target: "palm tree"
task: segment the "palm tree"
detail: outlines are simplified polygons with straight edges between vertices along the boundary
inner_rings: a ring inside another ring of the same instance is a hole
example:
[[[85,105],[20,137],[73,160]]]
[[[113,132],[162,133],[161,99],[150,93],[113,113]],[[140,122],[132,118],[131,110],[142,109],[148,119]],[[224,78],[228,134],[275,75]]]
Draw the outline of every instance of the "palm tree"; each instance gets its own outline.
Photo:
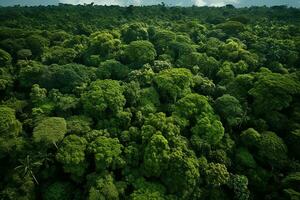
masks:
[[[39,161],[33,161],[28,154],[25,159],[19,160],[20,163],[21,164],[14,169],[17,170],[23,171],[23,177],[24,177],[29,174],[34,180],[37,183],[35,184],[39,184],[35,176],[33,170],[34,172],[34,168],[41,166],[43,164]]]

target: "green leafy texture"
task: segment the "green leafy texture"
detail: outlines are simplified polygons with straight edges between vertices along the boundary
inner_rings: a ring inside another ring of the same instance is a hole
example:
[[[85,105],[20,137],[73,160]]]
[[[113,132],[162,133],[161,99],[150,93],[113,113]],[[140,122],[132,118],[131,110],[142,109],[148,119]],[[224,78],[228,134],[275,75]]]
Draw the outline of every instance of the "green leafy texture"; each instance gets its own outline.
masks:
[[[170,44],[169,51],[168,49],[167,53],[172,56],[173,60],[175,61],[183,55],[186,55],[192,52],[196,52],[196,48],[197,46],[193,44],[188,36],[180,35],[176,37],[176,41],[172,41]],[[181,40],[183,41],[180,41]]]
[[[125,98],[122,93],[123,93],[123,87],[121,87],[118,81],[112,80],[98,80],[93,82],[92,82],[90,86],[88,87],[87,91],[84,92],[81,97],[81,101],[83,105],[84,111],[89,115],[96,118],[105,118],[103,117],[111,114],[115,114],[123,110],[123,106],[125,105]]]
[[[276,167],[280,168],[284,166],[288,158],[287,155],[287,147],[283,140],[274,133],[272,132],[266,132],[262,133],[261,138],[259,142],[259,147],[258,154],[257,154],[260,160],[274,167]]]
[[[196,66],[198,67],[198,72],[199,72],[208,77],[212,78],[217,71],[219,67],[219,63],[214,57],[210,57],[208,56],[204,53],[193,52],[191,53],[185,54],[180,57],[178,61],[178,66],[183,67],[190,69],[194,69],[192,68]]]
[[[209,163],[205,171],[206,179],[207,184],[213,186],[220,186],[228,183],[230,176],[225,165],[217,163]]]
[[[296,159],[299,159],[300,157],[300,129],[298,129],[293,131],[287,135],[287,139],[286,140],[289,151],[290,152],[294,155]]]
[[[120,49],[121,45],[121,41],[119,40],[118,36],[111,32],[103,32],[97,31],[99,32],[95,32],[90,35],[90,44],[85,54],[85,64],[91,65],[90,59],[92,55],[99,55],[100,60],[103,61],[108,59],[112,59],[116,57],[117,53]]]
[[[110,138],[103,136],[99,136],[90,144],[89,144],[88,148],[89,152],[93,153],[94,155],[96,167],[98,171],[99,171],[110,168],[115,169],[121,167],[124,163],[124,161],[122,157],[121,157],[123,146],[119,141],[117,138]]]
[[[24,63],[19,67],[21,67],[18,78],[20,82],[20,86],[23,87],[27,88],[31,88],[33,84],[37,84],[42,85],[43,81],[48,79],[47,68],[47,67],[38,62],[34,61],[29,61]]]
[[[146,176],[149,176],[160,177],[161,174],[163,170],[167,169],[168,165],[168,161],[170,156],[170,148],[168,144],[168,142],[162,135],[156,134],[152,136],[150,141],[145,148],[144,159],[144,165]]]
[[[152,41],[155,46],[156,50],[157,50],[158,54],[161,54],[167,51],[168,50],[171,43],[171,42],[175,40],[176,36],[177,35],[173,32],[168,30],[157,30],[154,35]]]
[[[242,175],[232,175],[229,182],[230,182],[229,184],[233,189],[235,197],[236,200],[248,200],[250,195],[250,192],[248,188],[248,178],[246,176]]]
[[[133,193],[130,195],[130,199],[133,200],[165,200],[166,198],[165,194],[166,190],[163,185],[162,185],[158,183],[154,183],[145,181],[143,178],[139,178],[141,179],[136,180],[134,184],[135,191],[134,189]]]
[[[167,117],[165,113],[160,112],[154,114],[150,113],[148,117],[146,118],[144,123],[141,129],[141,137],[143,144],[147,144],[151,139],[154,134],[159,133],[160,133],[169,141],[173,140],[174,138],[180,134],[180,130],[178,126],[174,123],[174,119],[171,117]]]
[[[178,195],[182,199],[187,199],[191,194],[195,188],[200,177],[199,168],[198,162],[196,158],[193,154],[186,154],[179,148],[173,150],[170,156],[169,162],[169,166],[162,174],[162,181],[166,186],[169,192]]]
[[[191,126],[191,131],[194,135],[198,135],[200,138],[213,145],[219,143],[222,138],[224,134],[224,129],[221,123],[216,115],[214,115],[213,108],[209,104],[207,98],[201,95],[192,93],[187,95],[176,103],[175,110],[173,113],[174,116],[178,116],[181,120],[177,122],[182,126]]]
[[[138,99],[137,97],[137,107],[144,115],[148,115],[150,113],[155,113],[160,105],[159,95],[155,89],[156,88],[150,87],[148,88],[144,88],[139,90],[140,95]]]
[[[97,177],[93,186],[89,189],[88,200],[116,200],[120,199],[119,194],[119,192],[116,184],[112,175],[108,174],[105,174],[105,175]]]
[[[44,80],[42,85],[47,88],[53,88],[60,89],[61,92],[73,92],[76,88],[88,83],[92,82],[91,81],[96,79],[96,77],[94,73],[96,69],[91,67],[87,67],[83,65],[77,64],[68,64],[64,65],[52,65],[48,67],[49,72],[48,76],[46,73],[48,80]]]
[[[175,110],[173,114],[176,115],[178,115],[186,119],[194,119],[202,113],[212,113],[213,111],[213,109],[208,102],[208,98],[202,95],[201,95],[193,93],[187,95],[178,101],[176,104]],[[190,109],[185,109],[188,108]]]
[[[35,127],[33,131],[33,138],[34,142],[41,143],[39,142],[43,143],[48,146],[52,145],[56,145],[61,141],[62,141],[67,131],[67,127],[66,122],[64,118],[56,117],[51,117],[44,119],[38,123]]]
[[[126,79],[129,73],[129,71],[128,67],[115,60],[107,60],[103,62],[102,62],[98,68],[97,69],[96,73],[98,78],[101,79],[109,79],[118,80],[122,80]]]
[[[228,21],[217,25],[216,28],[222,29],[222,30],[228,34],[235,34],[241,32],[245,29],[245,27],[242,23],[235,21]]]
[[[201,138],[208,142],[209,144],[214,145],[220,142],[224,135],[224,128],[222,124],[216,116],[211,114],[201,114],[201,115],[197,117],[195,127],[194,125],[191,129],[191,132],[196,135],[199,135],[200,137]]]
[[[139,68],[144,64],[149,63],[151,64],[154,60],[156,56],[157,55],[153,45],[151,42],[143,40],[139,40],[141,41],[135,41],[131,42],[128,46],[125,47],[124,52],[124,56],[126,57],[126,61],[134,68]]]
[[[48,47],[50,42],[45,38],[43,36],[37,35],[32,35],[26,38],[26,43],[28,47],[31,51],[34,57],[38,57],[42,55],[46,47]]]
[[[293,99],[293,95],[300,93],[300,84],[293,75],[284,75],[265,71],[258,74],[258,79],[255,83],[253,88],[248,93],[254,97],[254,106],[253,104],[255,110],[258,114],[262,114],[267,113],[271,111],[279,111],[289,106],[290,103]]]
[[[91,130],[92,120],[92,119],[86,116],[82,115],[78,115],[76,116],[72,116],[67,119],[67,127],[68,133],[71,133],[77,135],[82,135],[90,131]]]
[[[8,68],[0,67],[0,91],[9,91],[10,88],[12,88],[14,82],[13,77],[9,71],[9,69]]]
[[[242,103],[246,102],[249,96],[248,91],[253,88],[254,80],[254,76],[250,74],[242,74],[237,76],[226,85],[228,92],[228,93],[236,98]]]
[[[77,55],[77,53],[74,49],[70,48],[65,48],[58,46],[53,46],[45,51],[42,56],[42,59],[43,63],[48,64],[58,64],[62,65],[70,63],[72,63]]]
[[[72,195],[73,189],[72,185],[70,183],[66,182],[54,182],[47,187],[43,193],[43,199],[48,200],[69,200],[73,199]]]
[[[245,146],[251,149],[254,149],[258,147],[261,137],[261,136],[256,130],[252,128],[248,128],[248,129],[242,132],[240,136],[241,143]]]
[[[0,197],[1,199],[10,200],[20,199],[21,200],[30,200],[35,198],[35,185],[34,181],[30,175],[29,174],[25,175],[27,176],[19,175],[20,174],[15,172],[9,175],[7,173],[6,177],[10,179],[10,184],[6,185],[0,192]]]
[[[129,43],[133,41],[140,40],[147,40],[148,38],[148,36],[147,25],[143,23],[134,22],[136,23],[126,24],[124,25],[121,30],[122,39],[123,39],[125,43]]]
[[[173,68],[171,69],[163,70],[154,77],[154,81],[157,88],[160,94],[162,99],[165,99],[170,101],[171,102],[176,102],[176,100],[182,97],[191,92],[190,86],[191,87],[193,83],[192,75],[190,71],[190,70],[183,68]]]
[[[26,59],[26,60],[31,58],[32,54],[31,50],[29,49],[22,49],[17,52],[17,57],[20,59]]]
[[[247,168],[255,168],[257,166],[256,162],[253,157],[251,153],[245,148],[239,148],[239,150],[238,148],[235,156],[236,164],[242,168],[246,167]]]
[[[18,137],[19,137],[22,130],[22,125],[16,118],[15,114],[15,110],[10,108],[6,106],[0,106],[0,134],[1,132],[0,139],[0,157],[2,157],[2,153],[8,152],[12,150],[13,147],[18,145],[20,141]]]
[[[226,121],[229,126],[235,126],[241,123],[242,121],[243,111],[241,106],[238,100],[234,97],[230,95],[226,94],[222,96],[218,98],[217,98],[214,105],[216,113],[218,113],[224,121]]]
[[[12,58],[10,54],[4,50],[2,49],[0,49],[0,67],[4,67],[10,65],[12,60]]]
[[[81,178],[84,174],[88,164],[85,159],[85,150],[87,145],[87,141],[83,138],[79,137],[75,135],[67,135],[69,136],[65,137],[56,155],[56,160],[63,164],[63,168],[66,173],[70,173],[73,178],[74,179]]]
[[[150,66],[146,64],[142,68],[138,70],[134,70],[129,73],[129,80],[132,81],[139,83],[140,86],[148,86],[152,85],[153,79],[153,78],[155,75],[154,71],[152,70],[151,66]]]
[[[295,190],[291,189],[285,189],[283,190],[287,197],[288,198],[291,200],[298,200],[300,197],[300,192],[296,192]]]
[[[31,89],[30,97],[31,101],[33,104],[33,105],[37,106],[41,105],[47,101],[47,90],[45,88],[41,88],[38,84],[34,84]]]
[[[300,178],[300,172],[293,172],[295,173],[291,173],[286,176],[282,181],[283,186],[286,188],[290,188],[294,189],[299,192],[300,192],[299,190]]]

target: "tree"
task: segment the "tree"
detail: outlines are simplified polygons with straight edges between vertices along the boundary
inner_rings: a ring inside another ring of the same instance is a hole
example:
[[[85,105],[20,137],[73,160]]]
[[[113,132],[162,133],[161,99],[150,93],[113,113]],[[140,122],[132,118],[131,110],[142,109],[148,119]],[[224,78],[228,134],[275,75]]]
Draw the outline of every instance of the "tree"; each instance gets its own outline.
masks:
[[[167,169],[170,151],[170,146],[169,148],[168,142],[162,135],[156,134],[151,137],[150,141],[145,148],[144,159],[145,174],[150,177],[152,176],[156,177],[160,177],[161,174],[163,170]]]
[[[41,143],[45,144],[48,148],[51,145],[55,145],[57,148],[58,143],[63,140],[65,133],[66,135],[67,129],[66,122],[64,118],[56,117],[50,117],[42,120],[36,125],[33,131],[33,138],[34,142]]]
[[[124,51],[124,55],[126,58],[126,62],[130,64],[133,68],[139,68],[144,64],[148,63],[152,64],[154,60],[156,57],[156,50],[155,50],[153,45],[151,42],[143,40],[139,40],[141,41],[135,41],[131,42],[128,46],[126,46]]]
[[[7,152],[11,151],[13,147],[17,147],[20,143],[21,142],[19,137],[22,130],[22,124],[17,119],[15,114],[15,110],[10,108],[6,106],[0,106],[0,134],[1,132],[0,139],[0,157],[4,156]]]
[[[182,68],[174,68],[170,69],[164,70],[157,74],[154,78],[155,85],[159,92],[162,99],[168,100],[170,102],[175,102],[180,98],[184,96],[189,93],[190,93],[190,86],[191,88],[193,82],[192,77],[190,70]]]
[[[196,124],[191,129],[191,131],[194,135],[198,135],[199,137],[207,142],[212,145],[218,144],[220,142],[224,135],[224,128],[222,124],[216,116],[212,114],[208,114],[204,113],[205,114],[202,114],[196,118]]]
[[[96,177],[93,186],[89,189],[88,200],[108,199],[111,200],[117,200],[119,199],[121,195],[118,190],[119,190],[118,186],[116,182],[111,174],[105,174],[98,177]]]
[[[110,168],[115,169],[119,168],[120,167],[124,164],[124,161],[122,157],[121,157],[123,146],[119,141],[117,138],[110,138],[103,136],[98,136],[88,147],[89,152],[93,153],[95,159],[96,169],[99,171]]]
[[[18,77],[20,84],[21,87],[30,88],[31,88],[33,84],[37,84],[42,85],[43,81],[44,80],[48,80],[49,76],[47,67],[38,62],[34,61],[29,61],[22,64]]]
[[[60,146],[56,155],[56,159],[61,163],[62,163],[64,171],[67,173],[71,173],[73,179],[77,180],[81,178],[83,178],[83,176],[88,165],[88,163],[85,159],[85,152],[87,144],[87,142],[85,139],[75,135],[67,135],[69,136],[65,137],[61,145]]]
[[[216,99],[215,104],[215,111],[222,117],[224,121],[226,121],[229,126],[235,126],[241,123],[242,122],[243,112],[242,108],[238,100],[234,97],[230,95],[226,94]]]
[[[123,106],[125,105],[125,98],[123,95],[123,89],[120,85],[118,81],[112,80],[106,79],[108,80],[98,80],[91,83],[87,90],[83,93],[81,97],[81,101],[83,105],[84,111],[89,115],[96,118],[103,118],[104,116],[108,116],[112,114],[115,114],[123,110]]]
[[[121,34],[123,39],[125,43],[129,43],[133,41],[140,40],[147,40],[148,38],[147,24],[141,23],[135,22],[137,23],[128,24],[124,25],[121,30]]]
[[[48,200],[71,200],[73,195],[72,195],[74,191],[72,186],[70,183],[66,182],[55,182],[51,184],[47,187],[47,188],[43,194],[43,199]]]
[[[119,62],[115,60],[108,60],[103,62],[102,62],[98,68],[97,69],[96,73],[98,78],[103,79],[124,80],[125,79],[126,79],[129,73],[129,68],[125,65],[124,65]]]
[[[219,67],[219,63],[214,57],[210,57],[208,56],[204,53],[193,52],[191,53],[185,54],[180,57],[177,63],[178,63],[178,66],[183,67],[190,69],[193,69],[194,66],[198,67],[198,71],[204,75],[210,78],[213,78],[217,71]]]
[[[70,48],[64,48],[60,46],[53,46],[52,48],[46,49],[42,56],[42,59],[43,63],[48,64],[57,64],[62,65],[70,63],[72,63],[77,55],[77,53],[74,49]]]
[[[236,200],[248,200],[250,195],[250,192],[247,186],[248,186],[248,178],[246,176],[242,175],[232,175],[230,179],[230,181],[229,185],[233,188]]]
[[[165,53],[167,49],[168,50],[171,43],[171,42],[175,40],[176,36],[177,35],[173,32],[168,30],[157,30],[154,34],[152,41],[155,46],[156,50],[159,55]]]
[[[297,81],[296,77],[291,74],[285,75],[280,74],[276,73],[272,73],[268,71],[265,71],[257,74],[258,80],[254,83],[254,87],[249,91],[249,94],[254,97],[254,106],[256,113],[260,114],[267,113],[271,111],[279,111],[289,106],[290,103],[293,99],[293,95],[300,93],[300,85],[299,81]]]
[[[171,194],[177,194],[180,198],[184,199],[188,199],[191,194],[196,187],[200,177],[199,166],[196,157],[190,152],[184,153],[178,146],[178,149],[173,149],[170,155],[169,163],[169,167],[163,171],[162,176],[162,181],[166,186],[168,190]]]
[[[9,53],[2,49],[0,49],[0,66],[3,67],[11,64],[12,58],[10,54]]]
[[[102,61],[109,59],[112,59],[116,57],[121,47],[121,42],[118,36],[112,32],[108,32],[104,31],[105,32],[97,31],[99,32],[95,32],[90,35],[90,40],[89,45],[84,55],[84,60],[85,64],[89,65],[93,64],[90,61],[91,57],[95,55],[95,56],[99,56],[99,60]]]
[[[67,123],[67,127],[68,133],[71,133],[80,136],[85,134],[90,131],[91,131],[92,119],[86,116],[82,115],[75,115],[66,119]]]
[[[26,59],[26,60],[32,56],[32,53],[30,49],[22,49],[18,51],[17,54],[18,58],[21,59]]]
[[[17,170],[21,170],[24,178],[27,175],[31,176],[34,180],[36,184],[39,184],[38,180],[37,180],[35,175],[34,172],[36,169],[37,168],[43,164],[39,161],[33,161],[28,154],[25,159],[21,160],[19,160],[20,164],[14,169]]]
[[[166,199],[166,198],[165,194],[166,190],[163,185],[153,182],[148,182],[142,178],[139,178],[134,184],[135,191],[134,189],[133,193],[129,197],[133,200],[162,200]]]
[[[283,140],[273,132],[265,132],[261,134],[261,139],[259,142],[258,154],[257,155],[259,159],[263,162],[268,164],[276,168],[282,168],[286,163],[288,158],[287,155],[287,147]]]
[[[230,176],[225,165],[217,163],[209,163],[207,167],[207,169],[205,169],[206,181],[208,185],[215,186],[220,186],[228,183]]]

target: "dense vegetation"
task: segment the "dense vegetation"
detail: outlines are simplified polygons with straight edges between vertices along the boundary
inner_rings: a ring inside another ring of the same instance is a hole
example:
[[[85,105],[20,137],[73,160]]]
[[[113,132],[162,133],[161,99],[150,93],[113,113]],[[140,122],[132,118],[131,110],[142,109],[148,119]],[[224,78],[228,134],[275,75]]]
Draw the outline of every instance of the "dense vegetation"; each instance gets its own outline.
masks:
[[[300,9],[280,7],[256,7],[237,9],[229,5],[221,8],[197,7],[186,8],[158,6],[140,7],[95,6],[91,5],[79,6],[62,5],[43,7],[0,7],[0,200],[29,200],[33,199],[56,200],[115,200],[120,199],[143,200],[223,200],[237,199],[296,200],[300,198]]]

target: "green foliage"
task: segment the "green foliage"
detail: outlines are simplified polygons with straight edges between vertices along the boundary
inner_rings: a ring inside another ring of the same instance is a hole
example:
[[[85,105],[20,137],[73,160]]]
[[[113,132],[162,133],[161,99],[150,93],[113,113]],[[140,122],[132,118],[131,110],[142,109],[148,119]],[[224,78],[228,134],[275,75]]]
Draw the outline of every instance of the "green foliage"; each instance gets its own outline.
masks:
[[[124,160],[121,156],[123,146],[119,141],[117,138],[110,138],[103,136],[99,136],[90,144],[89,144],[88,148],[89,152],[93,153],[94,155],[96,167],[99,171],[110,168],[115,169],[122,166],[124,164]]]
[[[66,173],[71,173],[71,175],[75,178],[81,178],[84,173],[86,168],[87,168],[87,162],[85,162],[85,150],[87,145],[87,141],[83,138],[79,137],[75,135],[67,135],[69,136],[65,137],[56,155],[56,159],[61,163],[62,163],[64,170]]]
[[[85,112],[89,115],[96,118],[102,118],[106,115],[109,115],[110,113],[115,114],[123,110],[123,106],[125,105],[125,99],[122,93],[123,93],[123,89],[120,85],[118,81],[112,80],[106,79],[108,80],[98,80],[91,83],[91,84],[86,91],[82,94],[81,99],[83,106]]]
[[[17,137],[19,137],[22,130],[22,124],[16,118],[15,114],[15,110],[12,109],[6,106],[0,106],[0,131],[1,135],[0,140],[0,158],[2,157],[4,153],[11,151],[13,147],[18,147],[21,143],[20,138]]]
[[[47,187],[47,188],[43,194],[43,199],[48,200],[71,200],[73,195],[72,194],[72,189],[73,189],[70,183],[66,182],[55,182],[51,184]]]
[[[255,83],[253,88],[248,93],[254,97],[254,108],[257,113],[266,113],[275,110],[277,111],[282,109],[288,107],[290,103],[293,99],[292,94],[299,94],[300,90],[299,91],[300,86],[299,81],[297,81],[296,77],[292,75],[283,75],[276,73],[271,73],[266,71],[258,74],[258,79]]]
[[[287,161],[287,147],[283,140],[274,133],[272,132],[265,132],[261,134],[261,139],[259,142],[259,150],[257,155],[258,155],[260,159],[275,167],[279,167],[279,168],[284,166],[286,161]]]
[[[144,158],[144,162],[145,172],[147,176],[153,176],[158,177],[161,175],[162,171],[167,169],[170,151],[170,146],[169,148],[168,142],[162,135],[156,134],[151,137],[150,141],[145,148]]]
[[[161,185],[157,183],[146,182],[144,179],[140,178],[141,179],[136,180],[135,185],[134,183],[135,188],[134,192],[131,194],[130,198],[133,200],[162,200],[166,199],[166,198],[164,194],[166,189]]]
[[[119,192],[116,184],[111,174],[105,174],[104,176],[100,176],[96,178],[94,186],[91,187],[89,191],[88,198],[88,200],[109,199],[110,200],[118,200],[119,198]]]
[[[239,148],[239,150],[238,148],[235,156],[236,162],[236,163],[242,167],[251,168],[255,168],[257,164],[252,155],[247,149],[243,148]]]
[[[62,65],[66,64],[71,63],[73,62],[77,54],[75,50],[71,48],[65,48],[58,46],[53,46],[45,51],[42,56],[42,59],[43,63],[48,64],[57,64]]]
[[[300,58],[300,20],[299,9],[285,6],[240,8],[229,5],[221,7],[174,7],[164,4],[149,6],[103,6],[92,4],[24,7],[0,7],[0,168],[0,199],[15,200],[55,199],[70,200],[116,200],[121,199],[144,200],[227,200],[231,199],[242,200],[255,199],[298,200],[300,196],[299,182],[300,110],[299,98],[300,78],[299,68]]]
[[[147,25],[143,23],[134,23],[127,25],[127,24],[122,27],[121,31],[122,37],[124,41],[124,42],[129,43],[133,41],[140,40],[147,40],[148,38],[148,36]]]
[[[117,61],[113,60],[108,60],[106,61],[101,63],[96,72],[98,78],[103,79],[104,79],[123,80],[127,78],[129,71],[128,67],[125,65],[124,65]]]
[[[154,81],[158,90],[163,98],[167,98],[173,100],[173,102],[189,93],[190,93],[190,88],[192,84],[192,76],[191,72],[187,69],[181,68],[174,68],[170,69],[167,69],[162,71],[155,76]]]
[[[149,63],[151,64],[154,60],[156,56],[156,52],[152,43],[148,41],[142,40],[138,41],[134,41],[132,42],[127,46],[126,46],[124,51],[124,55],[126,58],[127,63],[128,63],[134,68],[139,68],[144,64]]]
[[[0,66],[2,67],[6,66],[10,64],[12,59],[10,54],[4,50],[2,49],[0,49]]]
[[[54,143],[55,146],[63,139],[65,134],[66,134],[67,130],[66,122],[64,118],[56,117],[50,117],[45,119],[44,119],[38,123],[35,127],[33,131],[33,140],[38,143],[40,142],[48,146],[53,145]]]
[[[241,123],[242,121],[243,111],[241,106],[238,100],[234,97],[227,94],[224,95],[216,99],[215,104],[215,109],[217,113],[221,116],[224,121],[226,121],[229,126],[235,126]]]
[[[209,163],[206,170],[205,171],[207,185],[208,184],[212,186],[220,186],[228,183],[230,176],[225,165],[217,163]]]
[[[247,185],[248,187],[248,180],[246,176],[240,175],[233,175],[230,179],[230,184],[233,188],[236,200],[248,200],[250,195],[250,190],[249,192]]]

